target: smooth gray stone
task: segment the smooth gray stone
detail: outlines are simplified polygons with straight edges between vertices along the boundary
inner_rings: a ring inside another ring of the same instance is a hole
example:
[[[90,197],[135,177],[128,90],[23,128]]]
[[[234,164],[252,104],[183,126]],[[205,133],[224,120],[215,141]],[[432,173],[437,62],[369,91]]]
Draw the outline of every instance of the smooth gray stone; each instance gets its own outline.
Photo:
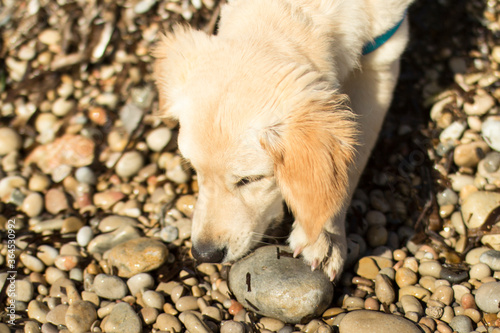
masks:
[[[250,310],[268,317],[276,318],[288,323],[295,323],[304,322],[322,313],[331,303],[333,295],[333,285],[325,274],[320,269],[313,271],[301,258],[293,258],[291,249],[284,246],[266,246],[258,249],[253,253],[234,264],[230,271],[229,278],[230,289],[240,303]]]

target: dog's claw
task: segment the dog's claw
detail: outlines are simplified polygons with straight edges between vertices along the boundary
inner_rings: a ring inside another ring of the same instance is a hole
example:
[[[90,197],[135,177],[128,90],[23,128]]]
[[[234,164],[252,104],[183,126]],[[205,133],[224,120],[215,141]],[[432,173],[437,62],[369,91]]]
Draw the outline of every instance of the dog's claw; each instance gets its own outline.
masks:
[[[331,282],[333,282],[335,280],[336,276],[337,275],[335,271],[331,271],[330,273],[329,271],[329,275],[328,273]]]
[[[294,252],[293,255],[294,258],[296,258],[302,253],[303,249],[302,247],[297,247]]]
[[[315,271],[318,267],[319,265],[319,261],[318,259],[314,259],[313,263],[311,265],[311,271]]]

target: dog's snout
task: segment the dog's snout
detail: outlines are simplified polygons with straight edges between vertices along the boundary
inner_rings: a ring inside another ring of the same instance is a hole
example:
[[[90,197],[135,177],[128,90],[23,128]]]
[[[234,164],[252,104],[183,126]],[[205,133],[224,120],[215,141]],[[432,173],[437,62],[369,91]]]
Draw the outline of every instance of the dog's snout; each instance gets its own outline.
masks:
[[[221,249],[220,248],[216,248],[210,244],[200,244],[196,246],[193,245],[192,250],[192,254],[195,259],[201,262],[214,263],[221,263],[225,257],[227,253],[227,248],[225,247]]]

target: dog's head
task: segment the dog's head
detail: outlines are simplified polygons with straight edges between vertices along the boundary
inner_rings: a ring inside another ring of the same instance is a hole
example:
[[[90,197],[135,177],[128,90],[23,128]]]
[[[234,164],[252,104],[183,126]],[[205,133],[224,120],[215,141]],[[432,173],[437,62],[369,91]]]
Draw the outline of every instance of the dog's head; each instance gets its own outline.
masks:
[[[201,261],[218,262],[235,260],[244,255],[261,240],[269,226],[282,218],[282,200],[284,199],[307,234],[310,243],[316,240],[326,222],[340,211],[345,198],[348,179],[348,167],[353,157],[356,131],[352,113],[348,110],[344,96],[336,93],[312,66],[294,63],[270,45],[258,45],[250,39],[246,45],[229,40],[184,28],[178,28],[174,33],[163,37],[154,51],[155,59],[154,73],[159,93],[161,114],[178,120],[180,124],[179,149],[196,171],[200,190],[193,219],[193,255]]]

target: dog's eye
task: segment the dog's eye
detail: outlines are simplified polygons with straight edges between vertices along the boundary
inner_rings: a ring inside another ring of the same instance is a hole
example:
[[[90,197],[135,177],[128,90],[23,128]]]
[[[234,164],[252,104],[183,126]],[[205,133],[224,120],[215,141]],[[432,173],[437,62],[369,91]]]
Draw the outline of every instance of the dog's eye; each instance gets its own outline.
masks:
[[[252,176],[248,177],[244,177],[239,180],[236,184],[237,187],[242,187],[254,182],[258,181],[264,178],[264,176]]]

